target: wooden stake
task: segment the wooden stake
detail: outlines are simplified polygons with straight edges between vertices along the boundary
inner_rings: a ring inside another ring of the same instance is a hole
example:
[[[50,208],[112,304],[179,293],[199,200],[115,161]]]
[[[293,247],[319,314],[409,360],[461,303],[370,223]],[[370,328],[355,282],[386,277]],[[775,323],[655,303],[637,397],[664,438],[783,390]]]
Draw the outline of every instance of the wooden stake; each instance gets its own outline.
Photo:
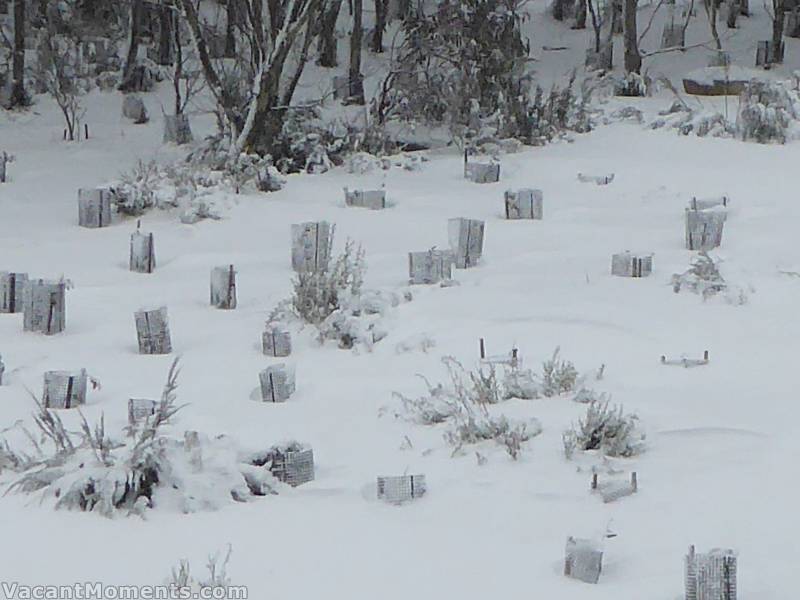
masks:
[[[593,473],[592,475],[591,488],[592,490],[596,490],[598,487],[598,477],[597,473]]]
[[[480,338],[480,344],[479,342],[480,348],[480,357],[482,360],[486,358],[484,338]]]
[[[709,352],[710,351],[706,350],[704,352],[704,361],[708,362],[709,358]]]
[[[89,139],[89,135],[88,124],[84,124],[85,139],[87,140]]]
[[[637,471],[636,473],[635,471],[631,473],[631,484],[632,490],[634,493],[638,491],[638,484]]]

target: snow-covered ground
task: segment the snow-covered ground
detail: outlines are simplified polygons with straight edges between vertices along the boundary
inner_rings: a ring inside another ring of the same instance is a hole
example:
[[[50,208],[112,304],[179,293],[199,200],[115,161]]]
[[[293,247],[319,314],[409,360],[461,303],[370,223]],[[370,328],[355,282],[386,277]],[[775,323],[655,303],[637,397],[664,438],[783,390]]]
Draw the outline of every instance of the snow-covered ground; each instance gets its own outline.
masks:
[[[66,145],[57,139],[57,118],[43,101],[43,114],[2,121],[2,146],[16,154],[11,183],[0,186],[0,255],[2,268],[71,279],[66,333],[52,337],[22,333],[21,315],[0,316],[0,348],[9,371],[0,393],[3,429],[29,417],[33,407],[25,388],[39,392],[43,370],[87,368],[102,384],[83,412],[92,420],[104,414],[112,431],[124,425],[127,398],[158,395],[172,357],[137,355],[132,312],[144,304],[168,305],[176,355],[183,357],[179,400],[187,403],[174,428],[226,434],[260,448],[292,437],[312,444],[317,460],[317,481],[281,495],[211,513],[184,515],[153,510],[146,521],[52,511],[13,494],[0,498],[0,563],[3,576],[27,583],[159,583],[180,556],[200,566],[207,554],[230,543],[235,549],[229,574],[255,597],[434,597],[676,598],[682,591],[682,557],[689,544],[738,548],[741,598],[789,599],[798,528],[794,514],[800,409],[793,397],[799,280],[780,272],[800,270],[795,230],[800,214],[790,176],[800,155],[797,148],[687,138],[620,123],[568,142],[504,157],[501,183],[478,186],[463,180],[458,156],[436,156],[418,174],[397,170],[358,177],[339,170],[317,176],[291,176],[283,192],[231,198],[225,220],[182,226],[173,213],[152,212],[142,222],[155,233],[159,266],[153,275],[131,274],[125,265],[133,220],[95,231],[77,227],[76,189],[101,183],[140,157],[166,157],[174,151],[160,147],[160,123],[142,127],[98,119],[90,141]],[[588,492],[589,475],[562,457],[560,435],[585,409],[565,398],[509,402],[503,412],[541,419],[545,432],[529,443],[519,463],[491,444],[480,447],[489,463],[478,467],[474,455],[451,458],[440,431],[394,419],[393,391],[422,392],[417,372],[442,381],[441,357],[449,354],[474,367],[480,336],[495,354],[516,345],[530,367],[549,356],[556,346],[584,372],[607,365],[598,389],[640,416],[647,428],[649,450],[637,459],[619,461],[618,467],[639,472],[640,493],[608,506]],[[290,293],[289,224],[324,218],[337,223],[338,243],[350,236],[366,248],[369,287],[405,289],[408,251],[446,245],[446,219],[458,215],[486,219],[485,257],[478,268],[458,272],[459,287],[415,287],[414,300],[393,311],[388,337],[367,354],[317,346],[309,330],[296,336],[297,394],[284,405],[266,405],[251,400],[259,369],[270,363],[257,346],[268,310]],[[683,248],[683,208],[691,195],[729,194],[733,204],[719,254],[728,280],[749,290],[749,303],[740,307],[671,290],[670,275],[686,269],[691,254]],[[619,535],[607,541],[605,569],[598,587],[570,581],[561,575],[565,537],[602,535],[608,527]],[[377,474],[425,472],[430,494],[402,508],[378,504],[370,497]],[[536,186],[545,193],[545,220],[510,222],[501,219],[503,189]],[[209,268],[233,262],[239,272],[239,308],[220,312],[207,306]],[[656,253],[652,277],[632,281],[609,275],[610,255],[625,248]],[[379,212],[343,207],[341,187],[384,182],[395,207]],[[687,370],[659,365],[660,355],[699,355],[708,348],[711,364]],[[116,115],[118,96],[93,96],[92,115]],[[578,172],[617,175],[608,187],[577,182]],[[397,345],[426,337],[436,342],[432,350],[397,353]],[[414,447],[400,450],[407,435]]]
[[[14,493],[0,497],[0,577],[30,585],[99,581],[109,584],[158,584],[182,556],[199,571],[208,554],[232,544],[232,582],[250,587],[250,598],[519,598],[676,600],[683,590],[683,557],[689,544],[738,548],[741,599],[791,599],[800,526],[795,515],[800,409],[794,395],[800,288],[800,255],[795,236],[800,213],[792,178],[800,156],[799,146],[761,146],[729,140],[686,138],[621,122],[574,140],[503,157],[501,183],[479,186],[464,181],[460,156],[439,152],[419,172],[393,171],[357,176],[340,169],[318,176],[292,175],[282,192],[228,197],[224,220],[182,226],[175,213],[154,211],[141,220],[155,235],[158,268],[151,276],[127,271],[128,241],[136,222],[122,219],[106,230],[77,227],[76,190],[113,179],[139,159],[168,161],[181,153],[161,144],[161,119],[140,127],[118,119],[121,100],[118,94],[94,94],[89,100],[90,141],[62,143],[60,117],[44,97],[30,115],[0,115],[0,149],[16,154],[9,183],[0,186],[0,269],[69,280],[66,333],[50,337],[22,332],[21,315],[0,315],[0,350],[8,370],[0,394],[0,431],[29,419],[34,407],[26,389],[39,393],[44,370],[86,368],[102,385],[82,411],[91,422],[103,414],[111,431],[125,424],[128,397],[156,397],[174,356],[181,356],[179,402],[186,403],[173,428],[228,434],[243,444],[261,448],[292,438],[313,445],[317,466],[315,482],[252,502],[184,516],[169,510],[151,510],[146,520],[57,512]],[[412,395],[424,390],[417,373],[439,382],[446,376],[439,358],[449,355],[475,367],[481,336],[493,355],[517,346],[527,366],[534,367],[557,347],[585,373],[605,365],[605,377],[593,386],[642,418],[649,448],[640,458],[613,461],[617,468],[639,472],[639,494],[608,505],[589,492],[590,474],[562,456],[561,433],[586,410],[566,397],[505,403],[503,413],[539,419],[544,427],[516,463],[492,443],[477,448],[489,461],[479,466],[472,452],[452,459],[439,429],[398,420],[393,390]],[[337,224],[337,247],[348,237],[364,245],[368,288],[407,290],[407,252],[447,245],[447,218],[460,216],[486,219],[485,251],[480,267],[457,273],[459,287],[413,287],[413,300],[390,313],[387,337],[367,353],[318,346],[310,330],[294,333],[298,391],[286,404],[268,405],[252,400],[260,370],[273,361],[260,354],[260,336],[269,310],[291,292],[290,223],[326,219]],[[749,302],[741,306],[672,290],[671,275],[686,270],[692,253],[684,249],[683,209],[689,198],[724,194],[732,199],[719,256],[726,279],[746,290]],[[562,576],[565,537],[600,537],[608,530],[603,575],[595,587]],[[137,355],[133,313],[140,305],[168,305],[175,352],[163,357]],[[373,500],[376,475],[425,472],[430,492],[420,500],[398,508]],[[502,216],[503,189],[539,187],[545,195],[544,221],[505,221]],[[230,262],[238,268],[239,307],[221,312],[208,306],[209,269]],[[654,253],[654,273],[644,280],[611,277],[610,254],[627,249]],[[385,184],[393,208],[371,211],[344,207],[342,188]],[[711,364],[694,370],[662,366],[659,356],[699,355],[709,349]],[[616,174],[609,186],[579,183],[576,173]],[[651,114],[670,100],[626,100]],[[673,72],[705,64],[699,50],[691,61]],[[201,134],[213,125],[207,117],[192,124]],[[418,345],[424,338],[436,342],[426,353]],[[154,95],[147,98],[152,113],[159,113]],[[61,413],[72,428],[76,415]]]

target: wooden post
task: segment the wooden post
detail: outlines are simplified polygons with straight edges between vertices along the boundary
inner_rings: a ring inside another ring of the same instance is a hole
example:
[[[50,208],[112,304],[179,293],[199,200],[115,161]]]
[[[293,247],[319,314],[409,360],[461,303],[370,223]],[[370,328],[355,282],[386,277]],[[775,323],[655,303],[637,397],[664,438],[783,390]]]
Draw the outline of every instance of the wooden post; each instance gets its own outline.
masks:
[[[235,277],[236,273],[233,265],[214,267],[216,268],[212,269],[211,276],[210,299],[211,305],[221,309],[235,309],[237,305],[236,288]]]
[[[171,338],[168,321],[168,315],[166,306],[161,308],[149,310],[140,310],[135,313],[135,322],[137,333],[139,352],[141,354],[167,354],[172,353]]]
[[[704,361],[708,362],[709,358],[709,351],[707,350],[705,350],[703,355],[704,359]]]
[[[598,487],[598,477],[597,473],[593,473],[592,475],[591,488],[592,490],[596,490]]]
[[[152,273],[156,265],[154,249],[154,237],[152,233],[143,233],[138,229],[131,235],[130,244],[130,254],[129,267],[131,271],[143,273]]]
[[[9,156],[4,150],[0,155],[0,183],[6,183],[7,179],[7,165],[9,161]]]
[[[482,360],[486,358],[485,347],[485,343],[484,338],[480,338],[479,343],[480,353],[480,357]]]
[[[65,327],[65,295],[66,285],[62,282],[51,282],[40,280],[31,281],[26,285],[24,290],[23,327],[24,331],[35,331],[50,335],[62,332]]]
[[[84,124],[85,139],[88,140],[89,138],[89,133],[88,124]]]
[[[631,486],[632,490],[634,493],[638,491],[638,482],[637,471],[636,473],[635,471],[631,473]]]

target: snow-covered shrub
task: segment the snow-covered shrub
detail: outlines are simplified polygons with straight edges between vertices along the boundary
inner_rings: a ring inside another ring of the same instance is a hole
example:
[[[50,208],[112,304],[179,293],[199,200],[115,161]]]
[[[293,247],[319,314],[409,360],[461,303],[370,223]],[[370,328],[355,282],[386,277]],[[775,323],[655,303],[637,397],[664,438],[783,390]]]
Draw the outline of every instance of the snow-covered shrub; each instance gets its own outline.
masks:
[[[695,135],[699,137],[734,137],[735,127],[725,117],[722,113],[704,110],[695,111],[684,107],[680,110],[674,110],[651,123],[651,129],[666,128],[675,129],[679,135]]]
[[[292,307],[297,316],[307,323],[319,326],[336,311],[342,308],[343,304],[349,299],[358,297],[361,291],[365,269],[363,250],[355,245],[351,240],[347,240],[344,250],[326,269],[302,271],[296,275],[293,285]],[[332,246],[333,232],[329,239]]]
[[[542,394],[546,397],[550,397],[573,391],[578,379],[578,373],[572,362],[560,359],[560,348],[557,347],[554,352],[551,358],[543,363],[542,368]]]
[[[537,86],[533,97],[525,108],[526,117],[520,132],[520,138],[531,144],[541,145],[563,136],[569,132],[584,133],[591,131],[594,126],[589,107],[591,101],[592,91],[588,80],[583,82],[580,94],[574,91],[575,75],[574,70],[565,87],[553,86],[546,96],[541,87]]]
[[[406,415],[413,421],[425,425],[446,424],[444,439],[453,449],[454,455],[462,450],[463,446],[491,440],[503,446],[508,454],[516,461],[521,451],[521,444],[541,433],[541,426],[536,419],[526,422],[512,422],[504,415],[493,415],[491,407],[504,399],[493,368],[469,372],[453,357],[443,357],[443,362],[449,375],[449,383],[433,385],[423,378],[428,389],[427,394],[416,398],[410,398],[399,393],[394,394],[401,402]]]
[[[705,301],[719,294],[723,295],[727,301],[733,304],[744,304],[748,301],[747,293],[743,288],[727,283],[719,270],[719,261],[714,259],[706,252],[699,252],[693,260],[689,269],[682,274],[673,274],[672,279],[673,292],[678,293],[684,288],[702,296]]]
[[[123,214],[134,216],[139,216],[156,205],[156,192],[161,184],[158,166],[154,160],[144,161],[140,159],[131,171],[122,174],[119,183],[114,186],[114,197],[118,211]]]
[[[641,429],[637,415],[625,414],[622,407],[609,407],[608,401],[601,401],[593,400],[588,405],[585,417],[578,421],[577,425],[564,432],[562,438],[566,457],[571,458],[575,451],[595,450],[607,456],[614,457],[630,457],[641,453],[644,449],[644,434]]]
[[[792,137],[796,128],[796,122],[800,116],[800,95],[789,87],[788,83],[754,80],[749,83],[740,97],[740,106],[736,129],[738,137],[745,141],[755,141],[759,143],[777,142],[782,144]]]
[[[20,476],[9,486],[8,490],[37,496],[43,501],[52,501],[54,507],[98,513],[107,516],[115,514],[143,515],[148,508],[171,507],[180,511],[215,510],[232,501],[245,501],[272,488],[270,472],[247,463],[233,441],[224,435],[209,439],[196,432],[187,432],[181,437],[173,437],[171,421],[180,408],[176,402],[177,364],[173,363],[161,399],[152,415],[127,427],[124,434],[112,435],[106,430],[103,418],[93,427],[81,416],[79,432],[68,431],[57,412],[47,409],[37,401],[39,410],[34,419],[44,441],[34,444],[37,454],[17,467]],[[259,494],[251,490],[251,481],[259,481]]]
[[[633,97],[644,97],[648,95],[649,85],[648,79],[644,76],[635,72],[631,72],[626,74],[623,78],[614,82],[614,91],[616,96]]]
[[[227,569],[233,549],[229,546],[224,556],[219,552],[209,556],[206,564],[207,576],[202,579],[195,578],[191,573],[190,563],[186,560],[181,560],[176,567],[172,568],[167,584],[182,597],[209,597],[219,598],[227,597],[223,591],[231,587],[231,582],[227,574]]]

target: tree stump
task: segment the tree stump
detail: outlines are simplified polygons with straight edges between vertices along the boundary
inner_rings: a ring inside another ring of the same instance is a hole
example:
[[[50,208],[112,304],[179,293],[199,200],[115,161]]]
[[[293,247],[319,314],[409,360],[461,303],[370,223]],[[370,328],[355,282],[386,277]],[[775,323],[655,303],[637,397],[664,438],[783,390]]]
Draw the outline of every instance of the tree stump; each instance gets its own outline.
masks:
[[[543,217],[543,194],[541,190],[535,189],[524,188],[516,191],[508,190],[505,193],[505,212],[506,218],[510,220],[521,219],[534,219],[541,220]]]
[[[333,99],[343,101],[348,99],[350,95],[349,77],[346,75],[341,75],[339,76],[334,76],[332,80],[333,92]]]
[[[137,229],[131,236],[130,243],[130,252],[129,267],[131,271],[142,273],[152,273],[156,266],[156,262],[154,248],[154,238],[153,233],[145,233]]]
[[[399,504],[413,500],[422,497],[426,492],[426,482],[425,475],[421,474],[415,475],[389,476],[377,477],[377,498],[390,503]]]
[[[346,206],[366,208],[376,210],[386,209],[386,194],[385,190],[355,190],[351,191],[344,187],[345,199]]]
[[[28,275],[25,273],[0,272],[0,313],[13,313],[22,312],[24,307],[24,291],[28,281]]]
[[[123,116],[139,124],[147,122],[148,118],[148,114],[143,100],[140,95],[132,94],[124,95],[122,111]]]
[[[586,50],[585,61],[585,66],[587,70],[605,71],[609,71],[613,69],[613,43],[602,43],[599,51],[592,48]]]
[[[565,554],[565,559],[564,574],[568,577],[588,583],[597,584],[602,568],[602,561],[603,553],[592,540],[574,538],[570,536],[567,540]]]
[[[309,222],[291,225],[292,247],[292,267],[296,272],[319,271],[326,271],[329,263],[333,238],[333,226],[323,220],[322,222]]]
[[[611,269],[612,275],[624,277],[639,278],[649,276],[652,272],[652,255],[638,255],[627,251],[625,252],[612,255],[612,265]]]
[[[237,305],[236,280],[236,272],[233,265],[214,267],[211,272],[210,293],[210,302],[212,306],[221,309],[235,309]]]
[[[85,404],[88,378],[86,369],[77,372],[57,371],[49,371],[44,373],[44,381],[43,404],[44,408],[53,409],[70,409]]]
[[[285,363],[281,363],[268,367],[259,374],[262,399],[265,402],[284,402],[295,392],[295,376],[294,369],[289,367]]]
[[[486,183],[495,183],[499,181],[500,171],[500,163],[473,163],[465,162],[464,167],[464,177],[472,182],[481,184]]]
[[[79,222],[79,226],[89,228],[100,228],[109,226],[112,220],[111,197],[111,192],[107,189],[98,188],[94,189],[79,189],[78,194]]]
[[[11,162],[9,155],[4,151],[0,153],[0,184],[7,182],[8,174],[8,169],[7,165]]]
[[[175,115],[165,115],[164,120],[164,128],[163,143],[173,143],[180,145],[191,143],[193,140],[193,134],[191,130],[188,114],[179,114]]]
[[[172,352],[171,339],[168,321],[167,307],[161,307],[156,309],[136,311],[135,316],[135,322],[137,333],[139,353],[152,355],[168,354]]]
[[[266,330],[262,335],[262,348],[263,354],[274,357],[288,357],[292,351],[291,333],[283,327],[277,324],[268,324]]]
[[[726,213],[715,210],[693,210],[687,208],[685,212],[685,241],[687,250],[708,251],[721,245],[724,224],[726,219]]]
[[[455,255],[450,251],[432,249],[421,252],[409,252],[409,284],[435,284],[452,279],[452,273],[455,263]]]
[[[448,219],[448,235],[450,246],[455,258],[455,268],[460,269],[466,269],[477,265],[482,255],[485,223],[483,221],[463,218]]]
[[[24,331],[33,331],[51,335],[62,332],[65,327],[65,296],[66,284],[62,282],[51,282],[39,279],[29,281],[24,289],[23,300],[23,323]]]

